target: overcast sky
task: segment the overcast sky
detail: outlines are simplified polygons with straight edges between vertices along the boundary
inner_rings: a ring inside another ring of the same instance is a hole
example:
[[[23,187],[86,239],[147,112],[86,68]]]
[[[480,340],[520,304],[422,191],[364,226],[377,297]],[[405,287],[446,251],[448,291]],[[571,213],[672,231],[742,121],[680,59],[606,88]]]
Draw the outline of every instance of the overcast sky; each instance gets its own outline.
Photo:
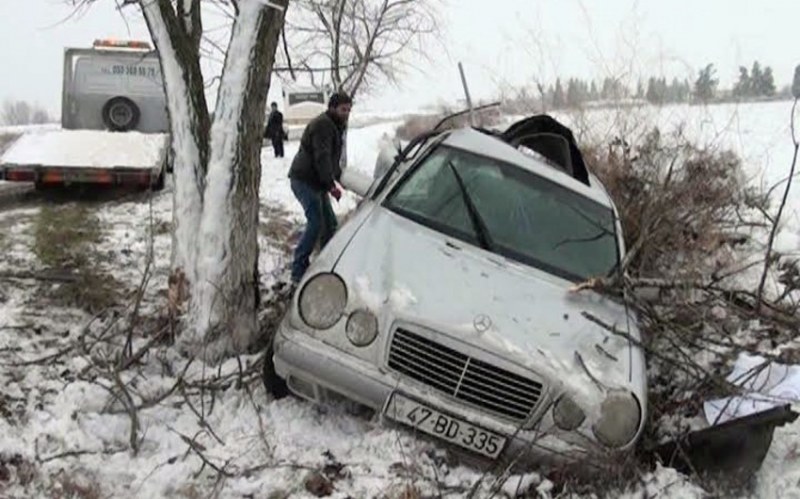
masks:
[[[738,74],[738,65],[750,66],[755,58],[773,68],[778,87],[788,84],[800,59],[800,0],[444,0],[440,22],[445,31],[441,43],[431,43],[431,61],[407,75],[399,89],[389,86],[359,104],[370,108],[407,109],[442,100],[451,101],[462,96],[456,62],[463,61],[475,98],[492,98],[503,85],[527,83],[536,78],[551,82],[556,75],[585,77],[626,76],[632,81],[651,74],[695,78],[697,69],[709,62],[715,63],[723,86],[729,86]],[[74,16],[64,0],[0,0],[0,100],[15,99],[37,102],[56,113],[60,107],[61,76],[63,47],[91,45],[92,39],[107,37],[148,39],[146,28],[136,8],[126,8],[124,17],[115,9],[113,0],[99,0],[91,9]]]

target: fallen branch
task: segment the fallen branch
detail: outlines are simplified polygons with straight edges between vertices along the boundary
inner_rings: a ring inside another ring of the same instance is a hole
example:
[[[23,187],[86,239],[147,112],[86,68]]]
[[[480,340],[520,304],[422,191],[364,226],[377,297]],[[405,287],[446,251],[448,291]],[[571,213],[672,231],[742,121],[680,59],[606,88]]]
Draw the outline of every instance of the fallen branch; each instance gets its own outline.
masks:
[[[135,404],[131,396],[121,378],[119,371],[114,371],[113,376],[115,383],[121,394],[121,399],[128,410],[131,422],[129,441],[134,456],[138,455],[139,447],[138,433],[139,431],[139,419]]]
[[[236,476],[235,474],[225,469],[229,463],[224,464],[222,468],[208,459],[203,452],[206,449],[195,441],[195,439],[190,438],[174,429],[170,428],[170,430],[177,434],[189,447],[189,450],[195,453],[201,460],[204,466],[208,466],[216,471],[221,476],[228,478],[232,478]]]
[[[77,450],[61,452],[44,458],[38,458],[36,461],[42,464],[59,459],[70,457],[77,457],[85,455],[95,455],[99,454],[106,455],[110,455],[125,452],[128,448],[115,448],[117,449],[97,450]]]
[[[31,280],[48,281],[52,282],[71,283],[77,282],[81,276],[71,273],[56,274],[54,273],[47,273],[27,271],[4,271],[0,273],[0,279]]]

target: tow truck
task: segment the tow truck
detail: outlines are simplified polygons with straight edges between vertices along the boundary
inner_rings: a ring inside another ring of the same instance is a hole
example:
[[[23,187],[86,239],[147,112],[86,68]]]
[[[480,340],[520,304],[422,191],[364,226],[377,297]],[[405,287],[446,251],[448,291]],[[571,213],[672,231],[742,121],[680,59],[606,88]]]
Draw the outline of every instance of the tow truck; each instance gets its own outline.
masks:
[[[146,41],[122,41],[106,39],[95,40],[91,48],[66,48],[64,52],[61,121],[60,129],[33,129],[22,134],[0,157],[0,180],[15,182],[33,182],[37,189],[78,184],[117,186],[123,185],[158,190],[163,188],[165,175],[168,170],[168,120],[165,95],[157,52]]]

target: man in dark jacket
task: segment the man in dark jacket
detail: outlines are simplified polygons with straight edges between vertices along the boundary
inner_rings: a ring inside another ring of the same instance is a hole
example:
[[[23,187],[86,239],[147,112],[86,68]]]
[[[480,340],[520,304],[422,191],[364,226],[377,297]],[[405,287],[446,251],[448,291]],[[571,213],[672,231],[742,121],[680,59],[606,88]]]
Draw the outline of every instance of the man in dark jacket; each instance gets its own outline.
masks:
[[[345,93],[340,91],[330,97],[327,111],[313,119],[306,127],[302,135],[298,152],[293,161],[289,173],[292,191],[303,208],[307,222],[305,229],[294,253],[292,268],[292,282],[298,283],[309,266],[309,259],[318,240],[322,249],[334,234],[338,224],[331,205],[329,194],[338,201],[342,193],[336,182],[340,180],[341,172],[340,160],[343,147],[343,139],[353,100]]]
[[[284,157],[284,147],[283,143],[284,139],[283,120],[283,115],[278,109],[277,102],[271,102],[271,112],[269,115],[265,131],[264,137],[271,139],[275,157]]]

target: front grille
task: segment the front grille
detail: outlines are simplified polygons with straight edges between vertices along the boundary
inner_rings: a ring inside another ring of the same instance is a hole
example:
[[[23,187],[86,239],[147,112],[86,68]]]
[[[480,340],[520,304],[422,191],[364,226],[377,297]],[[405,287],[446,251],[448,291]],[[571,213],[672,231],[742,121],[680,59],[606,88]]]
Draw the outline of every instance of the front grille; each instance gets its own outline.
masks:
[[[400,373],[463,401],[515,420],[524,420],[534,408],[542,393],[542,384],[476,359],[426,338],[403,329],[397,329],[391,343],[388,363],[389,367]]]

